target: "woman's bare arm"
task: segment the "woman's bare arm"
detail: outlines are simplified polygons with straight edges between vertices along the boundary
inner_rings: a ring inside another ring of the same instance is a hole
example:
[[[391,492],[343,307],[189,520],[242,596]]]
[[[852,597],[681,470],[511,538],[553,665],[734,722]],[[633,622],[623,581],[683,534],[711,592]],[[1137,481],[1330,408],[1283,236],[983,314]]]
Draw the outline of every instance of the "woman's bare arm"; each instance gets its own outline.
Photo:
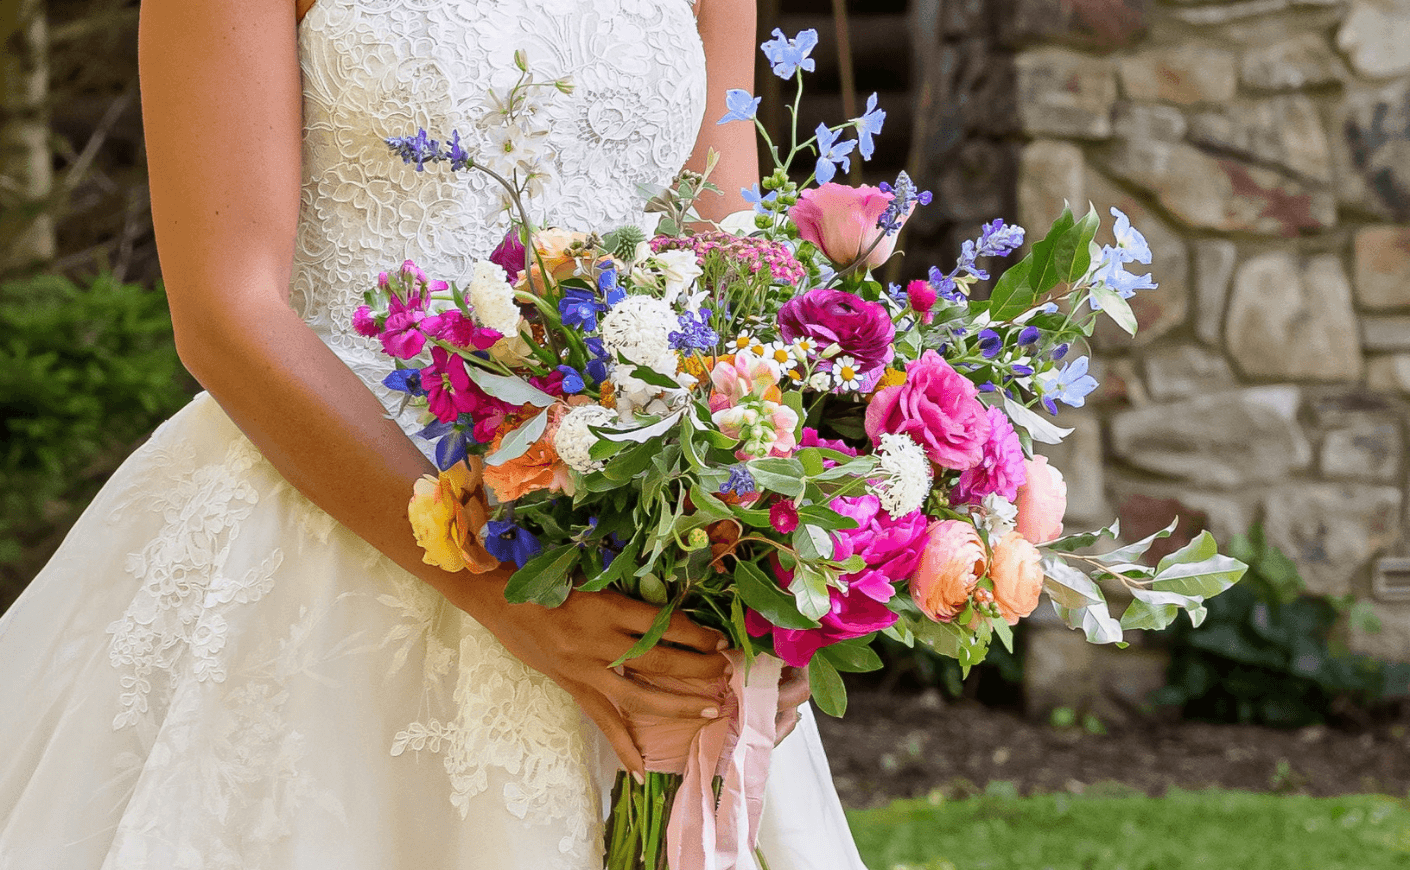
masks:
[[[139,38],[139,59],[154,223],[179,353],[188,368],[281,474],[312,501],[408,571],[424,579],[497,635],[520,658],[567,688],[607,734],[628,768],[641,770],[640,758],[621,721],[620,710],[647,710],[684,718],[702,715],[702,699],[649,690],[605,668],[649,625],[656,609],[618,596],[575,593],[557,610],[503,602],[507,570],[480,576],[448,573],[423,564],[406,513],[414,480],[434,469],[389,418],[376,398],[287,306],[300,196],[301,94],[293,0],[143,0]],[[633,666],[638,670],[708,677],[721,673],[724,659],[712,653],[719,637],[682,619],[673,624],[674,639],[699,653],[662,646]]]
[[[688,167],[703,172],[708,151],[713,148],[722,157],[711,178],[723,196],[705,195],[698,201],[697,210],[707,219],[718,220],[730,213],[749,207],[740,194],[740,189],[750,187],[759,181],[756,132],[752,123],[734,122],[721,125],[717,123],[726,113],[725,94],[730,88],[753,92],[756,53],[755,36],[757,12],[755,0],[699,0],[697,25],[705,49],[707,65],[707,103],[703,122]]]

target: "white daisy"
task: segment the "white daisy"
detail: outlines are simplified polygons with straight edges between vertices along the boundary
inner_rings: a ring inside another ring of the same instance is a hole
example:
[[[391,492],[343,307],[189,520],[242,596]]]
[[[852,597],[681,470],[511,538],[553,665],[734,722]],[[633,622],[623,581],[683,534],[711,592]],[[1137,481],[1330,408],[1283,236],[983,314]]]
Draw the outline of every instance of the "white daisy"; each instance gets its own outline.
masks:
[[[837,393],[859,392],[863,384],[864,378],[855,358],[843,354],[832,361],[831,374]]]

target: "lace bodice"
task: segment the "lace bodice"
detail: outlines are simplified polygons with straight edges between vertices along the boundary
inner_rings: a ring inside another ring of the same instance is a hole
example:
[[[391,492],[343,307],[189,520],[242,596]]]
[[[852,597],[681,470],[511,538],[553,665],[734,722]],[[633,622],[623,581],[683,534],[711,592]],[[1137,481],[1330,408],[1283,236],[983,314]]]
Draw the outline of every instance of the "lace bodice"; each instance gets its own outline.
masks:
[[[551,180],[532,206],[535,220],[569,229],[609,229],[627,222],[645,223],[638,184],[666,184],[688,158],[702,119],[705,96],[704,56],[689,0],[318,0],[300,25],[300,51],[304,85],[304,138],[302,202],[291,297],[295,310],[392,409],[396,400],[378,384],[388,365],[374,344],[351,331],[351,315],[378,273],[411,258],[436,279],[463,280],[473,261],[487,256],[508,227],[497,186],[481,172],[452,174],[443,164],[419,173],[387,150],[384,137],[411,134],[423,126],[437,139],[459,129],[470,153],[487,153],[489,134],[481,123],[492,109],[489,92],[515,82],[514,51],[523,49],[536,80],[568,78],[574,90],[547,100]]]

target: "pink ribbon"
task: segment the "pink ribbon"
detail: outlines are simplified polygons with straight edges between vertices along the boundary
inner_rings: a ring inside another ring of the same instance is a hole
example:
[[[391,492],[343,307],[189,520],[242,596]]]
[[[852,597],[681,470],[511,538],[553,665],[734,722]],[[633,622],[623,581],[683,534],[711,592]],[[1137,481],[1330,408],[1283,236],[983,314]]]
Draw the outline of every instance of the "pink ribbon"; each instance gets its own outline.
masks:
[[[671,870],[730,870],[749,863],[743,857],[751,854],[756,846],[770,759],[775,740],[778,692],[783,662],[772,656],[758,656],[748,665],[742,651],[724,651],[734,669],[727,687],[718,683],[708,691],[720,700],[721,717],[701,726],[689,721],[634,717],[631,723],[648,770],[684,774],[667,825],[667,858]],[[718,775],[723,781],[718,804],[714,797],[713,780]],[[702,687],[697,683],[678,687],[699,693]]]

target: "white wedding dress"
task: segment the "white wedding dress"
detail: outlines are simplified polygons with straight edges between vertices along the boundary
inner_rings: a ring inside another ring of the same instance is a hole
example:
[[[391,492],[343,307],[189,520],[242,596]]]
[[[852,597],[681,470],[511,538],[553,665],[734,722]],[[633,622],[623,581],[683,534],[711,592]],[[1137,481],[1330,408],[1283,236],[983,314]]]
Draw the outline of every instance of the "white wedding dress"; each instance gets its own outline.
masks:
[[[492,635],[294,491],[204,393],[160,428],[111,478],[50,563],[0,622],[0,870],[309,870],[600,869],[603,796],[616,762],[566,693],[510,656]],[[351,313],[377,272],[412,258],[435,277],[460,278],[503,234],[496,193],[479,174],[453,176],[441,165],[418,174],[386,150],[382,137],[456,126],[474,149],[483,142],[488,88],[513,83],[512,52],[523,48],[539,78],[568,76],[576,89],[550,99],[554,177],[539,205],[559,226],[604,228],[642,217],[638,182],[663,183],[685,162],[702,117],[705,87],[703,52],[687,0],[318,0],[299,28],[305,119],[303,199],[291,298],[306,322],[371,386],[384,366],[372,344],[351,332]],[[861,869],[810,714],[776,753],[761,843],[772,870]]]

